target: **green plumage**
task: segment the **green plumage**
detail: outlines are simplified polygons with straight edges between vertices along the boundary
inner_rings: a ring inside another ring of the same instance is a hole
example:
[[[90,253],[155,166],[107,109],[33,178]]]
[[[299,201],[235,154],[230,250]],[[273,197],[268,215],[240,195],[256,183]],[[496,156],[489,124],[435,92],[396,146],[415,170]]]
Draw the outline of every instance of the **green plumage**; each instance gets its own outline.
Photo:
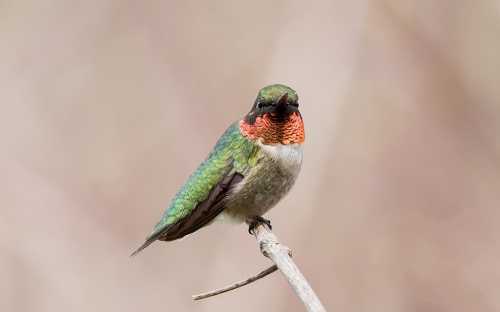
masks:
[[[207,158],[190,177],[174,198],[155,227],[151,236],[162,231],[166,227],[188,216],[198,204],[206,199],[213,188],[228,174],[235,172],[245,175],[255,163],[259,149],[261,148],[241,135],[238,123],[233,123],[225,132],[216,144],[213,150]]]

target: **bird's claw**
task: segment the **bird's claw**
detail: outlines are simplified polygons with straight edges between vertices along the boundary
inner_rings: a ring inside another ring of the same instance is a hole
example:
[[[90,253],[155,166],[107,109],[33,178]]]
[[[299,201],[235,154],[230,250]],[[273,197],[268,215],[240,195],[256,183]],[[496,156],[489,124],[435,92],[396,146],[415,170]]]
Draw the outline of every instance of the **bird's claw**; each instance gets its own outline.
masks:
[[[265,224],[271,231],[272,229],[271,221],[260,216],[255,216],[247,219],[247,224],[249,225],[249,229],[248,230],[249,234],[253,235],[255,234],[255,230],[259,225],[264,224]]]

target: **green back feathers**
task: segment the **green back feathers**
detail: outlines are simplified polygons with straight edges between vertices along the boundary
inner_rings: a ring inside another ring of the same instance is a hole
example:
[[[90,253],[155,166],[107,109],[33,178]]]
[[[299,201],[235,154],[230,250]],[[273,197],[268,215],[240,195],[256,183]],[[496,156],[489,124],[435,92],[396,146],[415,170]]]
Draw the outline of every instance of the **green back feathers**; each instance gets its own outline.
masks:
[[[184,185],[175,196],[163,215],[159,223],[155,226],[152,236],[161,231],[167,226],[173,224],[187,216],[195,209],[198,204],[206,199],[213,188],[229,173],[235,171],[243,175],[255,164],[259,147],[241,135],[238,123],[233,123],[225,132],[216,144],[213,150],[207,158],[188,179]]]

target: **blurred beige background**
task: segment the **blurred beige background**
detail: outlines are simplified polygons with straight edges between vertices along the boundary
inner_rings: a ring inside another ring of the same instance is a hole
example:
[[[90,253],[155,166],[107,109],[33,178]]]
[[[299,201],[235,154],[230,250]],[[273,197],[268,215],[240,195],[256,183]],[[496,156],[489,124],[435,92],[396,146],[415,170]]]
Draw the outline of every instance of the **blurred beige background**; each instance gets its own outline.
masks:
[[[276,82],[289,84],[298,91],[307,129],[304,168],[294,191],[269,214],[278,236],[293,249],[296,260],[330,311],[500,311],[500,88],[500,3],[496,1],[401,1],[397,0],[304,2],[300,1],[61,1],[0,1],[0,93],[2,109],[0,124],[2,184],[0,190],[0,311],[304,311],[279,273],[238,291],[202,302],[192,303],[190,295],[218,287],[260,271],[267,264],[244,226],[215,225],[181,241],[155,244],[133,260],[127,255],[140,244],[178,188],[207,153],[228,124],[248,111],[259,87]]]

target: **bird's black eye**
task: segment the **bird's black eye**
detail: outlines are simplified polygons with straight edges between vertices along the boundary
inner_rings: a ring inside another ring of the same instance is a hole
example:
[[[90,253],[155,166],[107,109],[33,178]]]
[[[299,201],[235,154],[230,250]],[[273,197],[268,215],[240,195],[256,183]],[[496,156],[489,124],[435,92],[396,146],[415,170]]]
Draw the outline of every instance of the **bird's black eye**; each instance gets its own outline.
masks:
[[[268,102],[258,102],[257,104],[257,108],[261,109],[272,105],[272,103]]]

